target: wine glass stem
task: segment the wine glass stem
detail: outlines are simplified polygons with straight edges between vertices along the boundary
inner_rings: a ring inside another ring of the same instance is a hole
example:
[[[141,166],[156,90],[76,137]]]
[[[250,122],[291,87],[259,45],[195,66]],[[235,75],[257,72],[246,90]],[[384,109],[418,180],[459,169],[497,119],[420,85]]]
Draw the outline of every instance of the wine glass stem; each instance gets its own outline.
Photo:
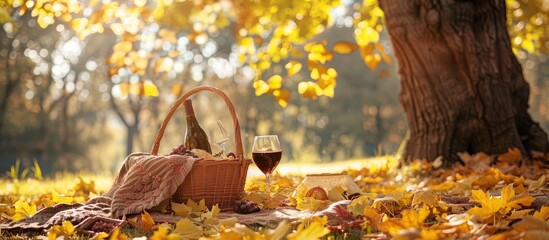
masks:
[[[267,173],[266,176],[266,181],[267,185],[266,190],[267,194],[270,195],[270,173]]]
[[[226,155],[227,154],[225,144],[226,146],[225,142],[223,142],[219,144],[222,149],[224,155]]]

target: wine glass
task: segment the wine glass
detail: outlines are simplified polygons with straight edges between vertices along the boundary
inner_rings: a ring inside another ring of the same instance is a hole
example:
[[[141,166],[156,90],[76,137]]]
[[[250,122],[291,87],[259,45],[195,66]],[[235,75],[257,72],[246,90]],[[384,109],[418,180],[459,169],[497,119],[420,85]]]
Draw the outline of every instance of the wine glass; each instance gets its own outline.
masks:
[[[255,136],[252,151],[252,157],[254,162],[261,171],[266,175],[267,189],[267,193],[270,194],[270,175],[278,165],[281,159],[282,153],[277,135],[263,135],[261,136]]]
[[[217,120],[217,122],[211,126],[210,127],[210,138],[212,142],[213,143],[217,144],[222,150],[222,154],[226,155],[226,143],[229,139],[229,135],[223,124],[221,120]]]

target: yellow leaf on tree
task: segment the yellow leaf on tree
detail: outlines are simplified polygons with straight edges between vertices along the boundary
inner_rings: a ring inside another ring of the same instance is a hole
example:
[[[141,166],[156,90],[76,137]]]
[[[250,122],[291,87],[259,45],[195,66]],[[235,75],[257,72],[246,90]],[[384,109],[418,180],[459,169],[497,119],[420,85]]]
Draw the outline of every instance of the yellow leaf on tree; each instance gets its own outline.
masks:
[[[179,97],[183,91],[183,86],[181,84],[178,83],[174,84],[171,88],[171,94],[177,97]]]
[[[357,44],[347,41],[338,41],[340,42],[336,42],[333,48],[334,52],[341,54],[349,54],[358,49],[358,48]]]
[[[298,85],[298,92],[304,96],[306,98],[316,99],[317,97],[321,95],[322,90],[321,89],[315,82],[308,81],[306,82],[300,82]]]
[[[31,216],[36,213],[36,205],[33,203],[29,204],[23,200],[19,200],[14,204],[15,208],[15,213],[12,217],[12,221],[16,222]]]
[[[174,44],[177,42],[176,32],[174,31],[169,30],[165,29],[161,29],[158,33],[158,34],[162,39],[171,43]]]
[[[151,96],[155,97],[159,96],[159,92],[155,84],[148,80],[143,82],[143,95],[146,96]]]
[[[126,41],[122,41],[113,46],[113,50],[116,52],[120,52],[121,53],[126,54],[131,52],[133,48],[133,46],[132,42]]]
[[[264,80],[258,80],[253,83],[253,86],[255,90],[255,95],[258,96],[262,95],[270,91],[269,83],[268,85]]]
[[[285,68],[287,71],[288,76],[291,76],[299,72],[302,68],[302,64],[296,61],[289,61],[285,66]]]
[[[272,90],[276,90],[281,88],[282,84],[282,80],[283,80],[281,76],[279,75],[274,75],[270,77],[268,81],[269,89]]]
[[[276,101],[278,102],[280,106],[285,107],[287,106],[290,96],[290,93],[288,89],[280,89],[278,90],[274,90],[273,92],[273,96],[274,96]]]
[[[307,240],[320,239],[324,236],[331,232],[330,231],[330,230],[322,225],[320,222],[312,222],[309,226],[305,227],[305,222],[302,222],[298,227],[296,231],[296,232],[289,234],[287,237],[288,240]]]
[[[363,59],[365,63],[371,70],[374,70],[378,65],[381,61],[381,56],[377,53],[373,53],[375,54],[367,55]]]
[[[375,29],[369,26],[365,26],[364,28],[357,28],[355,31],[355,38],[358,44],[362,46],[365,45],[369,43],[375,43],[379,42],[379,32]]]

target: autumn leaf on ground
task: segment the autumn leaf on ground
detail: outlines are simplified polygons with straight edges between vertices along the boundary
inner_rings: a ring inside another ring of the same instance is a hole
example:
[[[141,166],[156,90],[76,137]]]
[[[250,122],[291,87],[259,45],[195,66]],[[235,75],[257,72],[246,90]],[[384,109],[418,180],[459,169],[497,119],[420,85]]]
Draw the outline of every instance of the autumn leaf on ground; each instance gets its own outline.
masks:
[[[208,210],[204,199],[200,200],[199,203],[197,203],[190,199],[189,198],[186,205],[191,208],[193,212],[201,212],[206,211]]]
[[[432,207],[438,205],[438,196],[432,191],[428,190],[426,191],[419,191],[415,192],[412,201],[412,206],[416,206],[421,204],[425,204],[428,206]]]
[[[526,209],[524,210],[513,210],[508,218],[510,220],[521,219],[525,216],[527,215],[535,209]]]
[[[145,211],[144,213],[139,216],[138,216],[128,219],[129,224],[140,229],[145,232],[150,232],[155,224],[154,220],[152,218],[149,213]]]
[[[397,196],[385,196],[387,197],[379,198],[375,199],[372,205],[373,208],[380,212],[386,213],[394,216],[397,212],[401,210],[405,204],[401,203],[396,197]]]
[[[85,196],[89,196],[90,193],[93,193],[98,194],[98,193],[95,187],[95,183],[92,179],[88,182],[87,182],[80,177],[79,178],[79,183],[77,184],[73,187],[74,191],[76,191],[75,195],[79,195],[80,196],[84,195]]]
[[[29,204],[23,200],[19,200],[14,204],[15,208],[15,213],[12,217],[12,221],[16,222],[26,218],[36,213],[37,209],[36,210],[36,205],[33,203]]]
[[[125,233],[121,232],[120,228],[115,228],[111,234],[110,239],[111,240],[128,240],[130,239]]]
[[[291,231],[292,227],[292,225],[286,221],[281,221],[275,229],[267,229],[265,234],[268,239],[272,239],[275,240],[280,239],[284,239],[289,232]]]
[[[75,229],[72,223],[68,221],[64,221],[61,225],[55,225],[50,228],[47,232],[47,235],[48,239],[56,239],[61,236],[68,237],[73,236],[75,233]]]
[[[379,225],[379,224],[383,218],[384,214],[381,214],[371,207],[367,205],[366,205],[363,211],[363,214],[370,223],[371,224],[377,229]]]
[[[150,238],[152,240],[159,240],[178,239],[182,239],[179,235],[175,234],[168,234],[169,228],[163,225],[159,225],[157,229]]]
[[[347,207],[347,211],[351,213],[354,216],[363,215],[363,211],[364,212],[366,207],[370,207],[373,201],[371,196],[361,196],[357,198],[352,200],[351,202]]]
[[[493,196],[488,192],[484,192],[481,190],[473,190],[472,195],[473,199],[481,205],[481,208],[476,206],[468,210],[468,214],[469,213],[482,217],[483,219],[487,219],[491,217],[496,213],[500,213],[505,215],[514,209],[519,209],[523,206],[529,206],[535,200],[533,197],[529,196],[527,192],[519,195],[515,195],[515,191],[513,188],[512,183],[502,188],[501,193],[501,197]]]
[[[314,222],[310,223],[310,225],[306,227],[305,228],[305,223],[303,222],[299,225],[296,231],[296,232],[289,234],[287,237],[288,240],[306,240],[319,239],[331,232],[330,231],[330,230],[322,225],[322,223],[318,222]]]
[[[539,218],[532,216],[525,216],[523,220],[513,225],[513,228],[520,231],[524,231],[524,239],[547,239],[547,236],[549,236],[549,220],[544,221]]]
[[[267,199],[263,202],[263,209],[274,209],[282,205],[287,198],[287,195],[279,192],[280,193],[277,193],[271,197]]]
[[[175,215],[183,217],[188,217],[192,211],[192,208],[191,208],[184,204],[173,202],[171,202],[171,208]]]
[[[414,228],[420,228],[422,227],[425,220],[427,218],[431,212],[428,206],[424,205],[423,206],[419,211],[418,211],[411,209],[407,209],[402,211],[401,213],[402,217],[401,221],[403,225],[409,228],[413,227]]]
[[[6,204],[0,203],[0,221],[2,221],[5,219],[11,219],[11,215],[12,217],[15,213],[15,209],[12,207]]]
[[[218,206],[218,204],[212,206],[211,210],[204,212],[201,215],[202,222],[203,224],[212,225],[218,225],[219,223],[219,219],[217,219],[217,216],[221,210]]]
[[[502,154],[497,157],[498,163],[498,165],[502,165],[506,167],[511,165],[518,166],[520,161],[522,160],[522,155],[519,149],[517,148],[510,148],[507,153]]]
[[[529,191],[537,191],[544,187],[546,182],[546,176],[544,175],[537,180],[533,180],[527,179],[524,181],[527,186]]]
[[[180,236],[181,236],[182,239],[195,239],[199,238],[203,236],[204,230],[202,227],[194,225],[192,221],[188,219],[181,219],[176,223],[176,227],[175,228],[172,232],[172,234],[176,234]]]
[[[472,155],[469,155],[471,154],[464,152],[460,152],[462,153],[457,153],[458,157],[465,163],[465,167],[476,170],[476,171],[481,172],[488,168],[490,165],[492,161],[492,157],[484,153],[480,153]]]
[[[91,240],[103,240],[108,239],[109,235],[109,234],[104,232],[100,232],[96,234],[91,238],[89,239]]]
[[[422,229],[424,224],[425,219],[431,214],[431,210],[425,205],[418,211],[411,209],[406,209],[401,212],[402,218],[400,219],[390,218],[386,221],[379,223],[378,226],[379,230],[386,232],[394,236],[402,230],[407,229]]]
[[[339,200],[344,200],[346,199],[344,195],[343,195],[345,191],[342,186],[338,186],[333,188],[328,191],[328,199],[334,202],[341,201]]]
[[[226,240],[239,239],[266,239],[257,232],[254,232],[253,230],[249,228],[245,225],[236,223],[235,226],[228,228],[221,226],[220,231],[219,238],[215,238],[218,239]]]
[[[40,197],[33,202],[38,206],[46,207],[50,207],[56,204],[52,199],[52,195],[51,193],[47,193],[39,196]]]
[[[52,201],[56,203],[65,203],[69,204],[73,202],[73,198],[72,196],[67,196],[67,194],[60,194],[53,190],[52,193]],[[70,195],[70,193],[68,194]]]
[[[296,198],[297,202],[296,208],[301,211],[315,211],[319,210],[324,207],[328,204],[326,201],[320,200],[311,197],[307,197],[299,198],[300,197]]]
[[[540,211],[536,211],[533,216],[536,217],[537,217],[544,221],[549,220],[549,206],[545,206],[541,207]]]

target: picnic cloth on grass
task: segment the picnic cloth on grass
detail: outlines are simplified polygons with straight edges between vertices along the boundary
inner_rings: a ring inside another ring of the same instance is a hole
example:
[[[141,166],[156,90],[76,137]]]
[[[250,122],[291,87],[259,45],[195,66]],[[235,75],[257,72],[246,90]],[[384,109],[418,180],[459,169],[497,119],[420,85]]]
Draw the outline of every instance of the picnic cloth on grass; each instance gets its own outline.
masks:
[[[147,153],[133,153],[126,158],[110,190],[101,197],[91,199],[85,204],[60,204],[42,209],[32,216],[21,221],[4,224],[0,224],[0,229],[44,229],[61,223],[66,220],[76,225],[87,217],[100,216],[108,216],[119,218],[127,214],[141,213],[145,210],[153,208],[169,200],[188,175],[198,158],[194,158],[189,156],[177,155],[158,156]]]
[[[20,221],[6,224],[0,224],[0,229],[5,230],[37,231],[49,228],[54,225],[60,225],[65,221],[70,221],[74,226],[89,217],[102,216],[106,217],[110,215],[110,211],[111,199],[104,197],[91,198],[86,204],[77,203],[73,204],[60,203],[53,206],[44,208],[38,211],[33,215]]]
[[[166,200],[170,199],[192,169],[196,161],[201,159],[176,154],[163,156],[152,155],[148,153],[133,153],[128,156],[124,162],[110,190],[104,196],[112,198],[111,213],[113,217],[120,217],[127,214],[138,213],[157,206]]]

